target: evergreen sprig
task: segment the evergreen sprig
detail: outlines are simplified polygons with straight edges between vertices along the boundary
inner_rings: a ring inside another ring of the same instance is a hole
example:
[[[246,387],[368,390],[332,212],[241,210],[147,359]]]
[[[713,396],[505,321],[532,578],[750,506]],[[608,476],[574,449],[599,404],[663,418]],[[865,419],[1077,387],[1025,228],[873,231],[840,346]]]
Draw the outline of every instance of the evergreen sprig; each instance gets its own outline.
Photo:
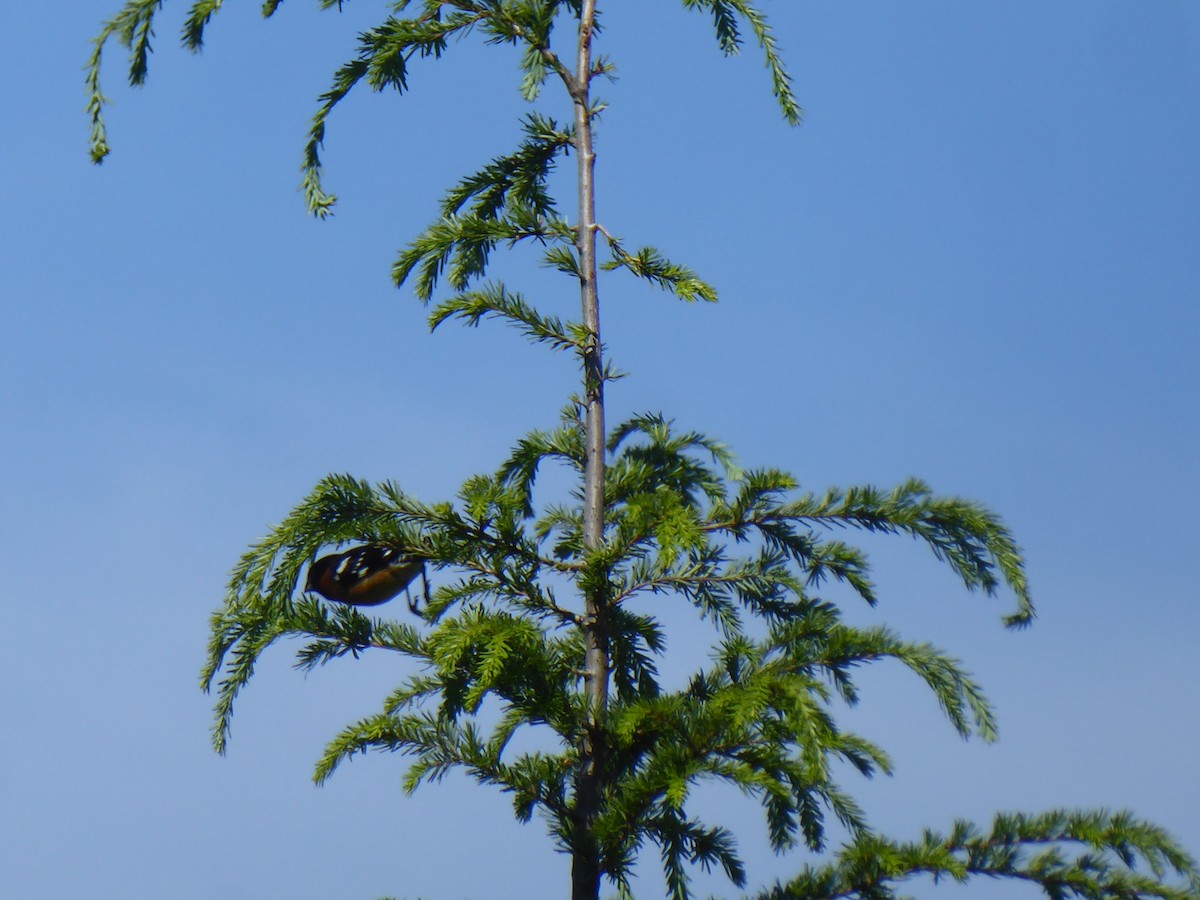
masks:
[[[766,519],[776,521],[817,521],[834,526],[848,525],[885,533],[907,533],[926,542],[938,559],[946,562],[970,590],[982,589],[987,595],[994,595],[1002,579],[1017,596],[1018,609],[1006,618],[1006,624],[1021,628],[1031,623],[1035,615],[1024,570],[1023,557],[1009,530],[985,507],[978,503],[957,498],[936,498],[922,480],[912,478],[885,494],[871,485],[844,491],[832,489],[819,498],[810,494],[782,507]]]
[[[587,340],[587,333],[579,323],[571,322],[564,324],[560,318],[542,314],[518,293],[511,293],[501,284],[492,284],[480,289],[459,294],[436,305],[428,316],[432,331],[449,319],[455,318],[474,328],[483,318],[498,318],[507,320],[533,341],[547,344],[554,349],[582,352]]]
[[[448,269],[448,282],[457,291],[465,291],[472,281],[485,273],[491,252],[502,242],[512,246],[529,239],[535,239],[541,242],[572,242],[573,230],[563,222],[540,215],[534,208],[510,201],[504,215],[484,216],[473,214],[444,216],[425,230],[398,258],[393,267],[393,280],[400,286],[416,271],[415,292],[424,301],[430,300],[440,276]]]
[[[110,152],[103,112],[109,100],[102,92],[100,84],[100,73],[103,49],[108,40],[114,37],[130,52],[128,78],[130,85],[139,86],[144,83],[148,69],[149,55],[152,51],[153,19],[165,0],[128,0],[116,16],[104,23],[100,33],[93,41],[93,50],[85,67],[88,92],[87,110],[91,125],[90,155],[93,162],[100,164]]]
[[[654,247],[644,247],[633,253],[626,252],[618,239],[610,238],[608,244],[614,258],[601,267],[607,270],[624,268],[633,274],[675,294],[679,299],[690,302],[698,300],[717,302],[717,293],[713,287],[699,278],[691,269],[668,260]]]
[[[709,11],[712,16],[718,44],[728,56],[739,53],[742,41],[738,25],[739,17],[747,22],[764,54],[765,60],[771,74],[774,93],[784,118],[789,124],[796,125],[800,123],[803,113],[791,87],[791,79],[779,55],[773,33],[762,12],[746,0],[682,0],[684,8]]]
[[[336,202],[336,196],[325,192],[322,184],[320,150],[324,142],[328,117],[359,82],[365,79],[373,91],[380,92],[389,87],[402,94],[408,89],[408,62],[414,56],[440,58],[446,49],[450,38],[470,30],[479,20],[481,13],[469,10],[452,13],[444,18],[439,15],[441,4],[427,4],[425,15],[407,19],[391,16],[380,25],[360,35],[357,56],[337,69],[330,89],[318,98],[320,104],[311,124],[303,153],[301,186],[311,213],[319,218],[327,218]]]
[[[448,192],[443,202],[442,213],[447,216],[457,215],[469,200],[474,200],[470,214],[483,218],[496,218],[508,204],[510,195],[517,206],[529,208],[539,215],[548,217],[555,214],[555,202],[547,187],[547,180],[559,155],[569,152],[575,141],[574,129],[560,127],[553,119],[534,113],[528,115],[522,125],[526,138],[513,154],[497,158],[478,172],[465,178]]]
[[[969,822],[957,821],[947,835],[926,831],[917,842],[897,842],[872,834],[860,836],[840,850],[831,864],[805,867],[796,878],[755,895],[755,900],[780,900],[803,897],[855,900],[899,900],[899,886],[918,875],[965,884],[976,878],[1004,878],[1037,884],[1050,900],[1075,898],[1123,900],[1191,900],[1200,895],[1200,875],[1195,860],[1161,829],[1126,812],[1056,810],[1038,815],[998,814],[988,832]]]

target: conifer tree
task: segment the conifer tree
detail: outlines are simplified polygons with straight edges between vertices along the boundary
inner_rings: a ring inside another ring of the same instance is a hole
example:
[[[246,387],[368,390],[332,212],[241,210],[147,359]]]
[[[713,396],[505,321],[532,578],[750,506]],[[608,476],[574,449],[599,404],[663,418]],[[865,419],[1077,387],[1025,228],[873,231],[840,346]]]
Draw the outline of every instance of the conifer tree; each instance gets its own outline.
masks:
[[[905,843],[878,835],[836,774],[844,763],[866,776],[891,770],[885,749],[838,725],[836,704],[856,701],[855,669],[887,658],[899,661],[923,680],[958,733],[994,739],[994,714],[979,687],[957,661],[931,645],[904,640],[889,629],[852,627],[821,589],[836,582],[873,605],[877,594],[864,552],[834,535],[857,531],[910,536],[925,544],[971,591],[1012,593],[1008,627],[1026,627],[1034,617],[1020,550],[1001,520],[978,502],[936,495],[921,481],[810,492],[779,468],[740,470],[726,446],[653,413],[606,425],[605,388],[615,376],[601,339],[599,274],[624,272],[689,302],[717,300],[713,287],[651,246],[630,247],[596,217],[596,83],[614,70],[598,51],[599,0],[396,0],[321,96],[303,152],[303,189],[312,214],[328,217],[336,200],[323,186],[320,153],[329,115],[356,86],[406,93],[410,66],[431,65],[463,37],[518,50],[521,95],[534,106],[543,90],[565,91],[575,112],[568,123],[530,110],[521,143],[448,189],[438,217],[397,256],[392,275],[428,305],[430,326],[497,318],[534,342],[577,358],[582,374],[555,427],[525,434],[493,472],[468,477],[454,501],[424,502],[397,485],[330,474],[236,564],[224,604],[215,612],[202,686],[216,693],[213,745],[225,752],[234,703],[263,653],[281,638],[300,637],[297,666],[306,671],[346,656],[391,651],[412,660],[411,675],[383,700],[382,710],[335,735],[315,767],[318,784],[356,754],[377,749],[407,756],[406,791],[458,768],[510,795],[518,822],[540,816],[556,844],[570,855],[572,900],[595,900],[606,885],[627,897],[638,856],[651,843],[657,848],[670,897],[687,898],[692,867],[720,868],[738,889],[748,881],[733,833],[690,812],[692,786],[705,779],[732,784],[761,802],[773,849],[803,846],[829,859],[749,897],[892,898],[916,875],[965,882],[982,876],[1034,882],[1051,898],[1200,897],[1200,874],[1193,859],[1162,830],[1125,812],[1060,810],[999,816],[986,828],[964,821]],[[322,553],[345,547],[374,548],[431,570],[435,588],[415,620],[398,604],[393,615],[374,616],[306,589],[305,574]],[[795,125],[802,115],[767,19],[751,0],[682,0],[683,8],[710,17],[719,52],[737,54],[747,39],[762,53],[782,117]],[[159,0],[128,0],[97,37],[87,70],[94,162],[109,154],[100,81],[101,55],[112,38],[129,51],[129,81],[144,83]],[[649,593],[661,604],[688,604],[714,628],[711,660],[677,688],[662,683],[656,666],[666,646],[662,624],[630,601]],[[495,250],[533,242],[579,296],[578,317],[540,308],[486,273]],[[222,0],[193,0],[182,31],[183,46],[197,51]],[[570,213],[549,187],[552,170],[573,157],[578,194]],[[542,496],[537,477],[546,465],[565,466],[576,485],[567,497]],[[511,738],[527,728],[554,735],[540,751],[516,752]],[[850,834],[839,850],[826,848],[831,819]],[[264,0],[263,15],[273,16],[281,0]]]

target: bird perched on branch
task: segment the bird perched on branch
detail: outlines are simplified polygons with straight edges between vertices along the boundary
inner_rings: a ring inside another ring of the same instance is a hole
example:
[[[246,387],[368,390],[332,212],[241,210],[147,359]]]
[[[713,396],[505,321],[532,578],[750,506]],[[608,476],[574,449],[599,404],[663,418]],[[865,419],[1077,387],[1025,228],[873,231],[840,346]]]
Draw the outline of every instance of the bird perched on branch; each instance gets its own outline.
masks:
[[[318,559],[309,566],[305,590],[315,592],[332,601],[357,606],[372,606],[384,603],[394,598],[402,591],[406,593],[409,609],[415,614],[419,614],[418,604],[413,599],[409,587],[419,573],[422,577],[425,601],[429,604],[429,590],[425,575],[425,559],[405,553],[394,547],[369,544]]]

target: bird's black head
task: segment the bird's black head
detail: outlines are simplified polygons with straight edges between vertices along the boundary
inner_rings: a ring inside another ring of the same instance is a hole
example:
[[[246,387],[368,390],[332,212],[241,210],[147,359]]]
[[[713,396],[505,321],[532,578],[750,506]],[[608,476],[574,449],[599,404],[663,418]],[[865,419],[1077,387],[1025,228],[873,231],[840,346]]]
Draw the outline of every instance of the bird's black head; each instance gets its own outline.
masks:
[[[323,574],[330,566],[335,558],[327,556],[317,560],[310,564],[307,575],[305,587],[305,591],[312,591],[316,590]]]

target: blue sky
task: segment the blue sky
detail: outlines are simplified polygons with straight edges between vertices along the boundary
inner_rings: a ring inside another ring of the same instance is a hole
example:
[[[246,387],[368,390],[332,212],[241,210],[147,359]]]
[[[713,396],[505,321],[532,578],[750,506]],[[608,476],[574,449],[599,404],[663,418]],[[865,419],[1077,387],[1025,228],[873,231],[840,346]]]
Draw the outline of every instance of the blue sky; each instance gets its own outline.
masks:
[[[670,2],[613,2],[601,46],[619,66],[599,140],[599,217],[610,230],[693,266],[722,292],[717,307],[687,308],[615,275],[603,284],[605,341],[628,378],[610,387],[611,418],[653,409],[729,442],[745,464],[782,466],[812,488],[922,476],[941,492],[977,497],[1002,514],[1024,546],[1041,619],[1022,634],[999,626],[1011,603],[968,596],[913,543],[869,540],[883,602],[850,615],[938,645],[967,662],[999,709],[1000,743],[961,742],[908,674],[887,665],[863,677],[863,702],[845,720],[894,754],[896,776],[852,786],[880,828],[898,837],[1003,809],[1130,806],[1200,851],[1198,599],[1193,511],[1200,503],[1200,311],[1200,8],[1187,2],[765,3],[792,71],[806,124],[791,130],[778,117],[759,57],[722,58],[703,19]],[[236,557],[329,471],[397,480],[419,497],[445,499],[472,472],[491,470],[518,434],[553,423],[575,368],[496,326],[428,335],[419,303],[388,281],[394,253],[427,222],[444,187],[516,143],[521,104],[512,53],[470,42],[414,72],[411,96],[356,95],[335,113],[325,151],[327,184],[342,197],[334,220],[313,222],[296,190],[300,149],[316,97],[380,7],[351,3],[341,16],[294,2],[263,23],[256,3],[231,3],[214,21],[199,59],[175,45],[183,4],[166,4],[146,88],[125,88],[115,45],[105,71],[114,155],[99,169],[87,162],[82,65],[109,3],[6,4],[0,15],[6,101],[3,315],[0,551],[7,578],[0,672],[6,716],[0,751],[0,877],[12,897],[561,897],[568,867],[537,823],[514,825],[507,800],[456,778],[404,798],[400,757],[359,757],[318,790],[309,775],[326,739],[371,710],[404,671],[395,660],[368,657],[301,677],[284,646],[266,659],[238,708],[228,757],[209,750],[210,700],[196,689],[209,620]],[[751,802],[710,791],[700,805],[741,833],[753,884],[789,873],[804,857],[772,857]],[[551,309],[574,310],[568,284],[512,263],[511,282]],[[1003,900],[1037,896],[1030,889],[986,885],[940,895]],[[643,862],[645,895],[658,896],[654,854]],[[543,111],[563,116],[566,106],[549,93]]]

